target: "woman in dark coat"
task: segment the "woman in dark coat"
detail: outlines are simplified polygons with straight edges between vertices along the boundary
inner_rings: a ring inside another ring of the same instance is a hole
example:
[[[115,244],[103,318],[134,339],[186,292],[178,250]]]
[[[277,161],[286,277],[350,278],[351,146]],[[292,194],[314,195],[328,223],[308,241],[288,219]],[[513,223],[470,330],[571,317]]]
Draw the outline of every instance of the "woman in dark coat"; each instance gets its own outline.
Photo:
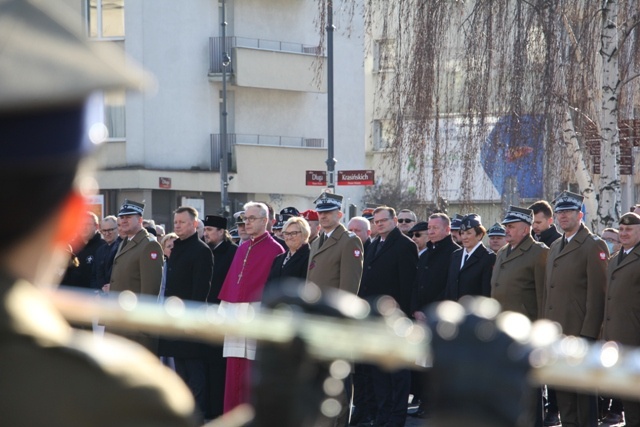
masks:
[[[308,240],[310,235],[310,229],[308,223],[301,217],[293,216],[287,220],[283,227],[282,235],[288,248],[288,251],[276,257],[273,262],[267,283],[267,287],[285,277],[296,277],[302,279],[306,279],[310,249]]]
[[[463,218],[460,228],[461,248],[452,253],[445,295],[446,299],[456,301],[465,295],[478,295],[490,297],[491,291],[491,277],[496,255],[487,249],[481,242],[487,231],[482,224],[480,216],[476,214],[469,214]]]

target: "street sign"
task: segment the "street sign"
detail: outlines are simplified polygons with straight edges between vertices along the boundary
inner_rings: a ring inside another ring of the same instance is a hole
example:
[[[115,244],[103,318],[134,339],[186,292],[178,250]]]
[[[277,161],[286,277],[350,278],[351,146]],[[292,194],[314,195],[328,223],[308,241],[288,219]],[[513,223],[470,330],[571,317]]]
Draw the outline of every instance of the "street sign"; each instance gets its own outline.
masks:
[[[326,186],[327,179],[326,176],[326,171],[306,171],[306,186]]]
[[[172,186],[172,182],[170,177],[159,177],[159,188],[167,189],[171,189]]]
[[[338,171],[338,180],[337,184],[345,186],[352,185],[375,185],[374,170],[351,170],[349,171]]]

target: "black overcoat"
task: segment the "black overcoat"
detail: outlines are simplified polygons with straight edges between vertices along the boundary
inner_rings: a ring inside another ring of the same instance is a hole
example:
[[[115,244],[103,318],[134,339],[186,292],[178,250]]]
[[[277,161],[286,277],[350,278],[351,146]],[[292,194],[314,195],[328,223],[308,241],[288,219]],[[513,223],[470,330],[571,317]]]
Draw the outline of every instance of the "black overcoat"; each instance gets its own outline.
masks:
[[[460,266],[464,251],[463,247],[452,253],[445,295],[445,299],[456,301],[465,295],[477,295],[490,297],[491,293],[491,281],[492,271],[496,258],[496,254],[487,249],[482,243],[475,251],[474,251],[461,269]]]

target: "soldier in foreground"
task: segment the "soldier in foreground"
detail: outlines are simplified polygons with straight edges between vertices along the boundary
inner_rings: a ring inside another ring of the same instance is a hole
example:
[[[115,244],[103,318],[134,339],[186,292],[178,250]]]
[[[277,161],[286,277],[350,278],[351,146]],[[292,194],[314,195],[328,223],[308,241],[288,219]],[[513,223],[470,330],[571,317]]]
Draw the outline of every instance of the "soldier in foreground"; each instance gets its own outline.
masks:
[[[91,334],[73,330],[35,285],[52,285],[68,261],[66,248],[86,212],[82,195],[76,184],[81,181],[77,173],[90,144],[87,135],[85,100],[94,90],[138,87],[142,81],[142,73],[122,69],[117,54],[105,46],[90,45],[68,24],[73,22],[73,11],[65,9],[62,2],[52,0],[41,2],[0,0],[0,94],[0,175],[6,184],[0,188],[0,199],[4,205],[22,206],[17,224],[15,211],[6,208],[0,231],[3,237],[0,244],[0,396],[1,425],[13,426],[192,426],[193,402],[186,387],[150,353],[128,341],[108,336],[98,345]]]

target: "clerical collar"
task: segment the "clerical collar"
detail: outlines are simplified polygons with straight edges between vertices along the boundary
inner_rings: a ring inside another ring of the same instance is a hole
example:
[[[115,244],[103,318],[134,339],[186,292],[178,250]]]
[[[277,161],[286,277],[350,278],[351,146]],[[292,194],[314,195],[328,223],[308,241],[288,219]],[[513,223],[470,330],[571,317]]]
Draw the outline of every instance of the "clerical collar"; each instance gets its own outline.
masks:
[[[265,240],[269,235],[268,231],[267,233],[266,231],[265,233],[258,237],[250,239],[251,245],[253,246]]]

